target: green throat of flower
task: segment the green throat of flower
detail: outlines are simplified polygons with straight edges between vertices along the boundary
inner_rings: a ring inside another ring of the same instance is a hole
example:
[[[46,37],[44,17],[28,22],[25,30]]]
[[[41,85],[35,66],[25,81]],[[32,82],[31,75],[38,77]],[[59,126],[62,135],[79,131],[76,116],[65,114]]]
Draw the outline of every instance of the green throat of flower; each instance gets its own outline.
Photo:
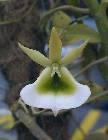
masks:
[[[45,82],[38,84],[37,89],[37,91],[41,94],[50,94],[61,95],[59,94],[64,95],[62,94],[66,95],[74,93],[74,92],[76,89],[75,84],[71,82],[71,83],[61,75],[57,73],[59,72],[54,72],[52,76],[48,76],[50,77],[46,79]]]

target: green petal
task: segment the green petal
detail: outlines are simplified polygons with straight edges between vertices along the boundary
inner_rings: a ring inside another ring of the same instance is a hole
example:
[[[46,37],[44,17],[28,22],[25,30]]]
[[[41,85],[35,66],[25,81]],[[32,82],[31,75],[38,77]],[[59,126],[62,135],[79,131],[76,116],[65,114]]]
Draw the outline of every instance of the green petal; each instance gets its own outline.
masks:
[[[52,63],[57,63],[58,62],[59,63],[61,59],[61,51],[62,47],[61,49],[62,44],[58,34],[55,28],[53,27],[52,29],[50,38],[49,43],[49,59],[50,59]]]
[[[67,69],[63,67],[62,69],[61,67],[61,76],[60,78],[56,72],[53,76],[52,78],[51,75],[51,69],[49,68],[47,68],[44,70],[43,71],[39,77],[36,82],[36,89],[38,92],[38,93],[42,94],[46,94],[61,95],[66,95],[74,93],[75,89],[76,89],[75,82],[72,76]]]
[[[50,64],[50,60],[38,51],[24,47],[22,44],[18,43],[19,46],[26,55],[30,57],[33,61],[43,66],[48,66]]]
[[[82,24],[71,24],[73,25],[69,25],[64,29],[59,27],[59,32],[61,33],[60,35],[62,42],[63,45],[67,45],[72,44],[80,40],[82,40],[87,41],[85,40],[89,39],[89,43],[99,43],[101,41],[99,33],[86,25]]]
[[[64,65],[70,64],[70,63],[80,55],[86,46],[88,42],[89,41],[85,41],[80,47],[73,49],[75,50],[70,51],[70,53],[69,53],[65,56],[63,57],[65,58],[63,58],[61,63]]]

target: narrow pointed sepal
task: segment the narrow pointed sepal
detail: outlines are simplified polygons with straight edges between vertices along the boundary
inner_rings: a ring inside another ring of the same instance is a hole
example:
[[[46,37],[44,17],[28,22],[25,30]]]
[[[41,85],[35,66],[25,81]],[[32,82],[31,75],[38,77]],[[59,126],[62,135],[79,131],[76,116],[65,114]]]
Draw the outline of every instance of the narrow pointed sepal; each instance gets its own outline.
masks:
[[[82,44],[81,45],[81,46],[77,48],[75,48],[75,49],[71,51],[65,56],[64,57],[61,62],[63,65],[67,65],[74,61],[74,59],[76,59],[79,55],[80,57],[80,55],[84,49],[87,45],[88,41],[86,41]]]
[[[61,49],[62,43],[57,32],[55,28],[53,27],[52,29],[50,38],[49,43],[49,60],[50,58],[51,62],[56,63],[58,62],[59,63],[61,59],[61,51],[62,47]]]
[[[31,60],[32,60],[37,63],[45,67],[49,65],[50,65],[50,60],[38,51],[24,47],[22,44],[18,43],[18,44],[21,49],[27,56],[31,58]]]

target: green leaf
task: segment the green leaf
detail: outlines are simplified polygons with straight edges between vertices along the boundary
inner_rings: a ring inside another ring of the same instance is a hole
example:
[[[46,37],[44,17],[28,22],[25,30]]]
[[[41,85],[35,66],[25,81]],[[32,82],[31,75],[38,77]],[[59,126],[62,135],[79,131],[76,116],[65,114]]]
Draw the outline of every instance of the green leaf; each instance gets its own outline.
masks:
[[[68,53],[65,57],[64,55],[64,58],[63,58],[61,63],[64,65],[66,65],[70,63],[79,56],[80,56],[80,55],[86,46],[88,42],[89,41],[85,41],[80,47],[76,48]]]
[[[59,28],[57,27],[62,28],[63,28],[70,24],[72,20],[71,19],[65,12],[59,11],[55,13],[52,19],[53,25],[53,26]]]
[[[100,37],[99,33],[95,31],[87,26],[83,24],[72,24],[74,25],[70,25],[64,29],[60,29],[59,27],[59,32],[61,33],[60,35],[63,45],[66,45],[74,43],[80,40],[88,40],[89,38],[89,42],[92,43],[99,43],[100,41]]]
[[[50,64],[50,60],[38,51],[24,47],[22,44],[18,43],[20,48],[21,48],[24,53],[28,56],[35,62],[43,66],[48,66]]]
[[[50,58],[51,62],[55,63],[58,62],[59,63],[61,59],[61,51],[62,47],[61,49],[62,43],[57,32],[55,28],[53,27],[52,29],[50,38],[49,43],[49,60]]]

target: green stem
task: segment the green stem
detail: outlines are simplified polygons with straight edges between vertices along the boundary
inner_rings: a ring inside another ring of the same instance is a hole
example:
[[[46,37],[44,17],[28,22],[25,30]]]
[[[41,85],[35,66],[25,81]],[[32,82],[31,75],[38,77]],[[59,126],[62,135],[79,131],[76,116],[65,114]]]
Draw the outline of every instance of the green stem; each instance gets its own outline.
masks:
[[[60,6],[56,8],[54,8],[45,13],[42,17],[40,21],[40,23],[44,23],[42,22],[45,21],[51,16],[53,16],[51,15],[58,11],[63,10],[67,10],[72,11],[76,13],[90,14],[89,13],[89,9],[85,8],[82,8],[70,5],[64,5]]]
[[[97,0],[86,0],[86,2],[90,10],[90,12],[93,16],[95,18],[96,24],[100,33],[102,44],[101,51],[101,55],[103,52],[102,58],[104,55],[108,55],[108,36],[107,38],[108,34],[108,20],[106,14],[106,10],[104,6],[99,4]]]
[[[40,128],[36,122],[35,118],[34,117],[30,115],[25,113],[23,110],[19,109],[15,112],[16,117],[21,121],[19,122],[21,122],[26,126],[33,135],[33,136],[39,140],[52,140],[52,138],[46,134],[43,130],[43,129]]]
[[[85,1],[87,4],[90,10],[90,12],[94,18],[96,22],[97,27],[100,34],[101,40],[101,48],[99,52],[99,56],[98,57],[100,58],[106,56],[108,56],[108,21],[106,13],[106,6],[102,4],[99,4],[97,0],[85,0]],[[102,64],[100,64],[99,68],[108,86],[108,66],[104,63]]]

